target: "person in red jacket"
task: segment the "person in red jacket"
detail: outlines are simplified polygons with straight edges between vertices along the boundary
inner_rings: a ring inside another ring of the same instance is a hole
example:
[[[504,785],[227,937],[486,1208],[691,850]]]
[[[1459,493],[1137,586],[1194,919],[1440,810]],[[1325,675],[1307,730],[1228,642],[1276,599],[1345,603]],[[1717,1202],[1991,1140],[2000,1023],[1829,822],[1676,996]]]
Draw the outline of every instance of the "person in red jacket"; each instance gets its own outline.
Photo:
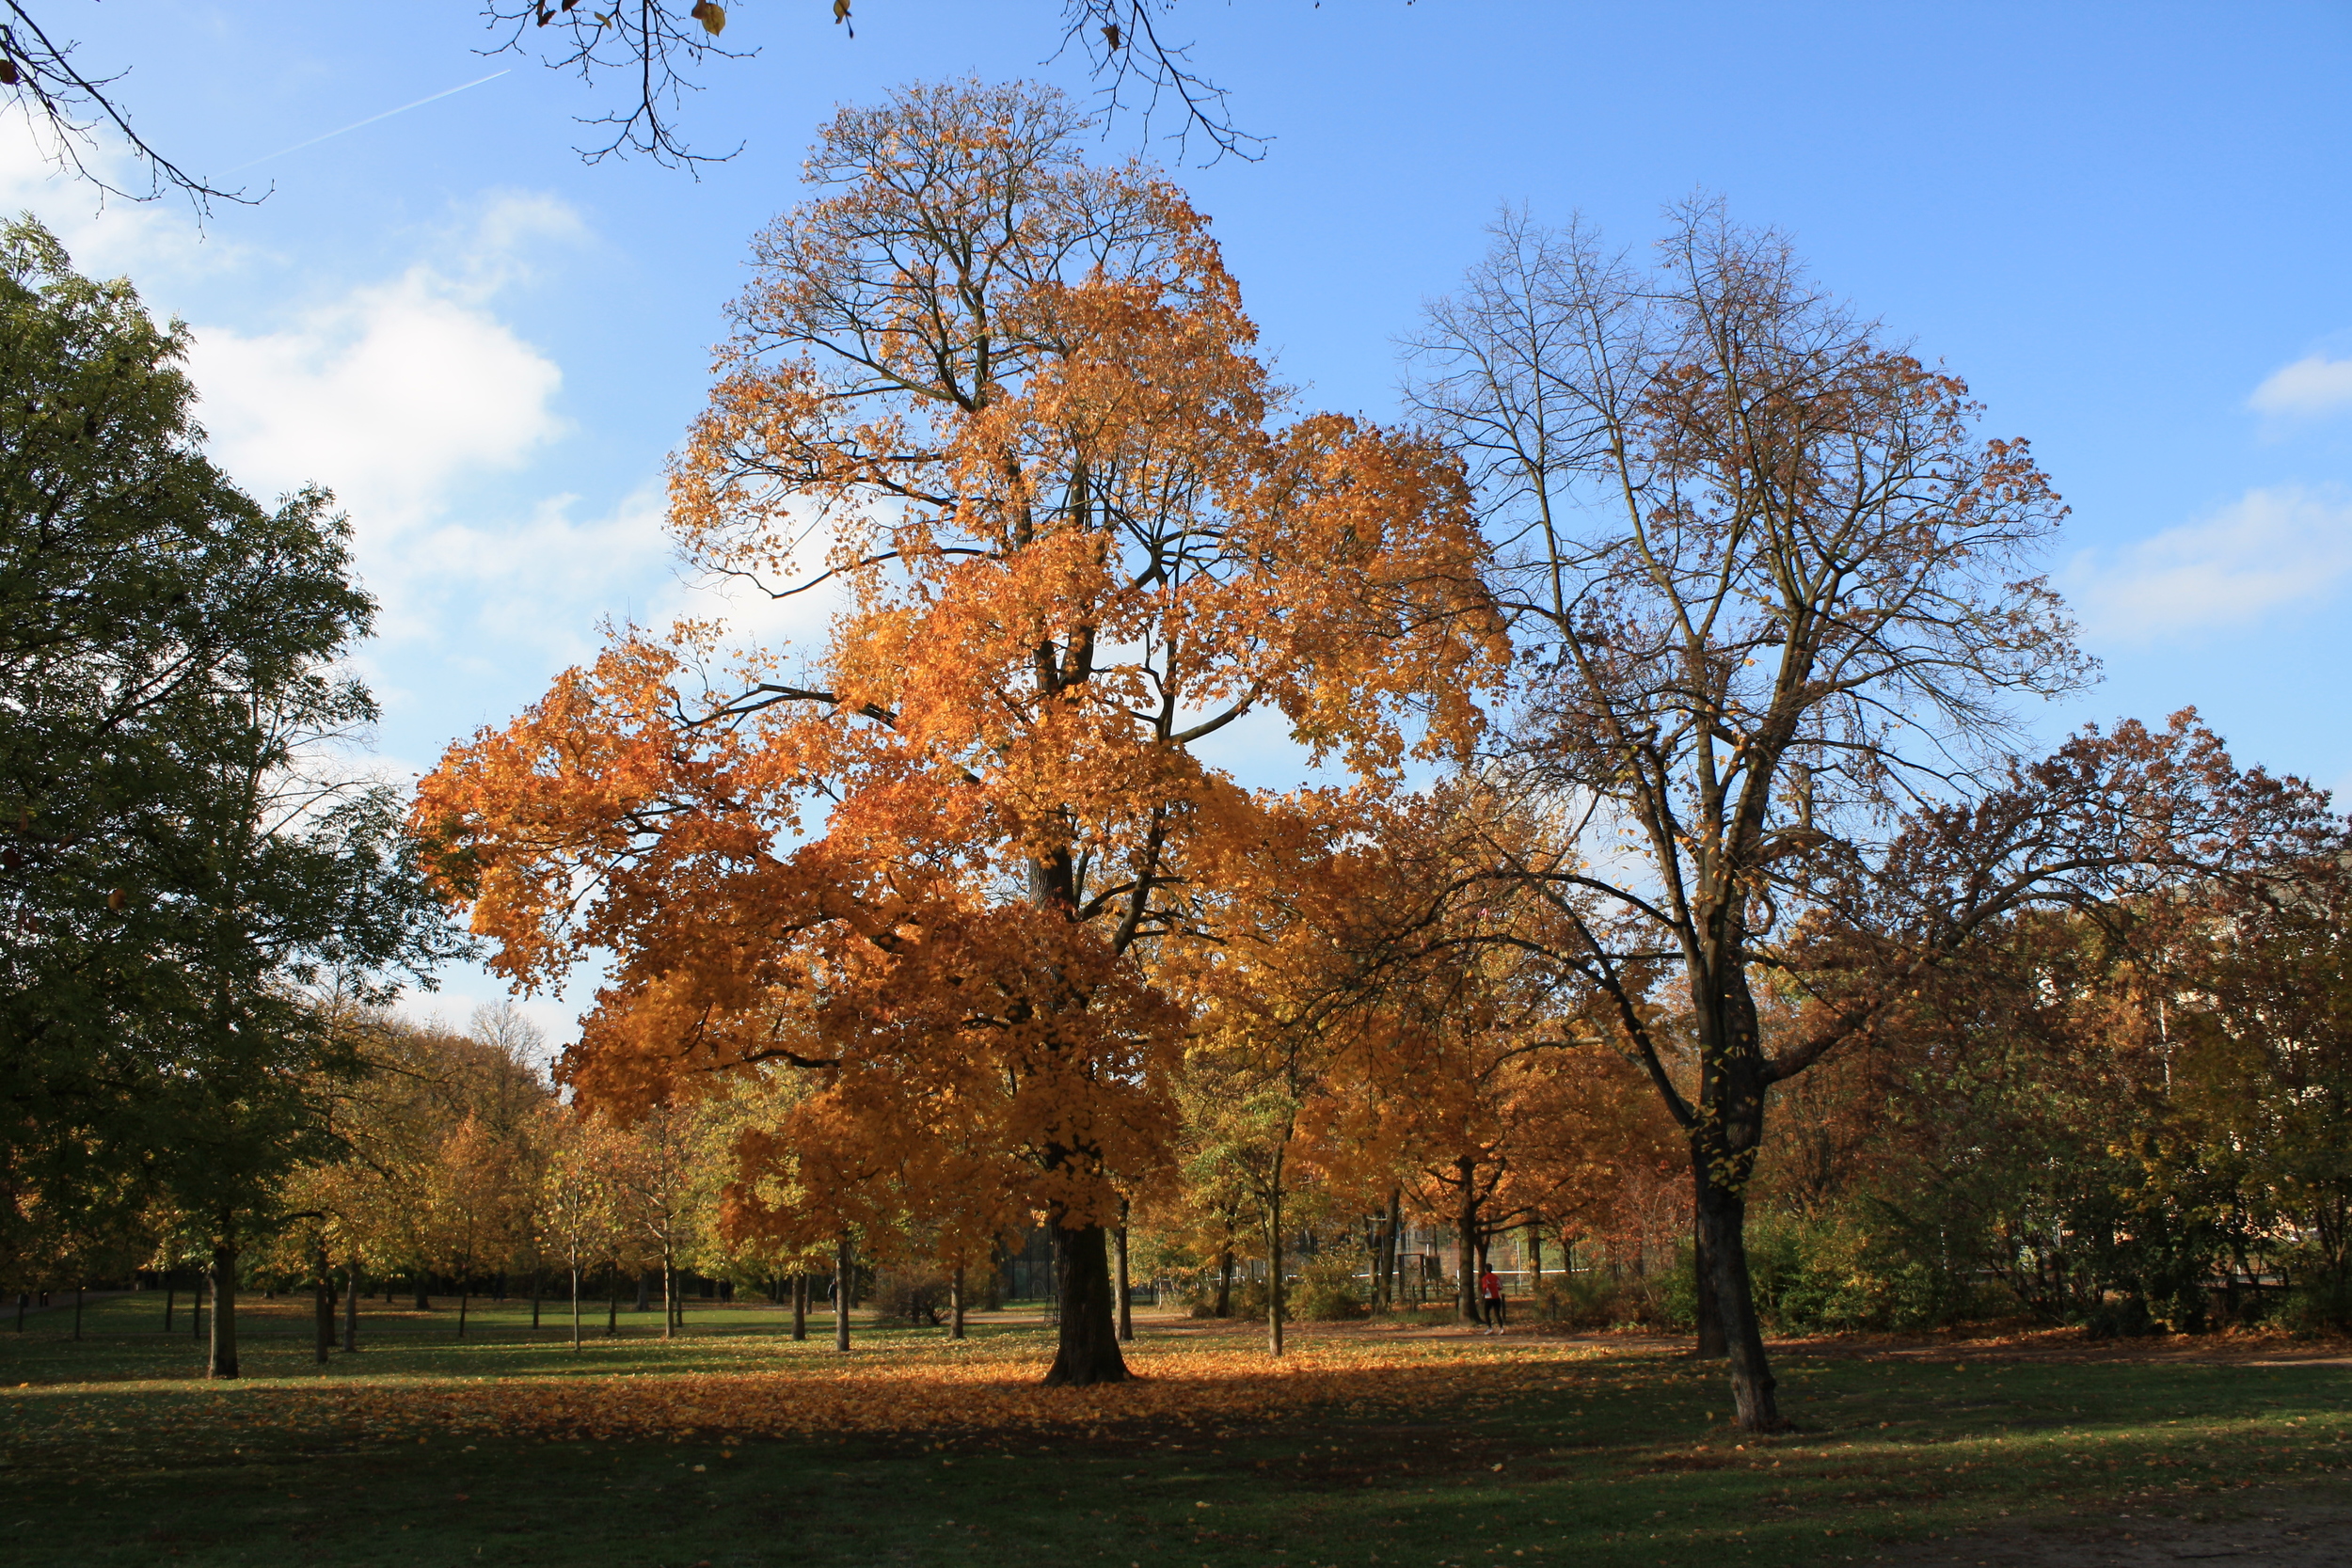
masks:
[[[1504,1331],[1504,1299],[1501,1281],[1493,1270],[1489,1267],[1482,1271],[1478,1283],[1487,1334],[1498,1335]]]

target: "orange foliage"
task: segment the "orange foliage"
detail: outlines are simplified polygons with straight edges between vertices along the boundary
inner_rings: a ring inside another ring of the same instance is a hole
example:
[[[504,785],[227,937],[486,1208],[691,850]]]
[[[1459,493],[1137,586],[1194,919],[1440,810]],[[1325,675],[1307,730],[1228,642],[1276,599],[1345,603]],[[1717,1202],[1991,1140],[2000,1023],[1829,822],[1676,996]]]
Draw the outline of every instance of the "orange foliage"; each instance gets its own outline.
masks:
[[[1163,1158],[1178,1014],[1148,984],[1136,945],[1198,928],[1206,872],[1239,867],[1266,814],[1194,752],[1194,743],[1261,706],[1279,711],[1310,750],[1375,777],[1467,742],[1505,647],[1478,579],[1480,546],[1456,464],[1428,440],[1327,415],[1271,424],[1276,399],[1205,222],[1173,187],[1138,168],[1089,169],[1073,149],[1082,123],[1047,88],[919,87],[828,127],[811,173],[833,191],[771,229],[716,389],[674,472],[672,525],[690,564],[782,595],[828,582],[846,594],[822,650],[722,649],[713,626],[626,634],[512,724],[455,747],[421,786],[417,816],[504,974],[543,984],[595,949],[612,953],[612,976],[565,1069],[583,1096],[623,1108],[660,1101],[690,1074],[779,1059],[822,1074],[824,1088],[746,1150],[753,1182],[790,1163],[799,1216],[743,1194],[738,1222],[806,1229],[856,1221],[863,1191],[888,1180],[902,1199],[977,1190],[1091,1227],[1115,1210],[1114,1185]]]

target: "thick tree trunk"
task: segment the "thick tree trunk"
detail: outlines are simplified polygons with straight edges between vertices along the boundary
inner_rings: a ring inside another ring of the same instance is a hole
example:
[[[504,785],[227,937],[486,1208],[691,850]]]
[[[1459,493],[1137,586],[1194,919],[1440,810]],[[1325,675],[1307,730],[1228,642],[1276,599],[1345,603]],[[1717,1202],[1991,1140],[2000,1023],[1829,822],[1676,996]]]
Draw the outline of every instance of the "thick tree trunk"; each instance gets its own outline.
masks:
[[[1695,1252],[1705,1270],[1732,1376],[1737,1419],[1743,1430],[1764,1433],[1785,1430],[1754,1299],[1744,1243],[1745,1193],[1762,1138],[1766,1079],[1755,1006],[1743,974],[1735,968],[1724,972],[1717,995],[1696,995],[1699,1029],[1699,1093],[1690,1132],[1696,1220]]]
[[[1755,1307],[1744,1246],[1745,1201],[1741,1194],[1710,1184],[1704,1186],[1700,1218],[1718,1313],[1722,1321],[1732,1377],[1737,1418],[1743,1431],[1776,1432],[1787,1428],[1775,1400],[1776,1381],[1769,1365]]]
[[[849,1315],[854,1281],[854,1259],[851,1239],[846,1230],[837,1236],[836,1246],[834,1290],[834,1348],[837,1353],[847,1354],[850,1348]]]
[[[1475,1162],[1469,1157],[1459,1157],[1455,1162],[1461,1193],[1457,1214],[1457,1317],[1475,1325],[1482,1321],[1477,1289],[1476,1261],[1480,1250],[1478,1203],[1475,1178]]]
[[[1541,1294],[1543,1268],[1543,1243],[1540,1222],[1531,1218],[1526,1225],[1526,1233],[1531,1279],[1530,1284],[1531,1293],[1536,1296]]]
[[[949,1337],[951,1340],[962,1340],[965,1337],[965,1268],[960,1262],[952,1273],[950,1280],[950,1326]]]
[[[792,1286],[792,1319],[791,1337],[794,1341],[804,1341],[807,1337],[807,1320],[810,1292],[810,1283],[806,1272],[803,1271],[795,1276]]]
[[[326,1365],[330,1360],[335,1339],[334,1287],[326,1245],[322,1240],[314,1252],[314,1302],[315,1358],[318,1365]]]
[[[1696,1341],[1693,1354],[1698,1359],[1724,1359],[1728,1354],[1724,1318],[1718,1301],[1709,1250],[1704,1240],[1705,1226],[1698,1220],[1694,1208],[1692,1258]]]
[[[210,1379],[233,1380],[240,1376],[235,1311],[237,1250],[232,1239],[226,1239],[215,1244],[211,1275],[213,1309],[206,1374]]]
[[[1123,1224],[1116,1230],[1115,1243],[1117,1321],[1117,1337],[1120,1342],[1131,1342],[1134,1338],[1130,1293],[1131,1288],[1128,1229]]]
[[[363,1277],[356,1255],[346,1262],[346,1290],[344,1303],[342,1350],[346,1354],[355,1353],[358,1347],[358,1312]]]
[[[1062,1260],[1057,1352],[1043,1382],[1049,1386],[1083,1386],[1128,1380],[1131,1374],[1120,1351],[1115,1320],[1109,1252],[1104,1227],[1097,1225],[1058,1232]]]
[[[1232,1315],[1232,1293],[1235,1269],[1235,1256],[1229,1239],[1220,1255],[1218,1281],[1214,1306],[1214,1316],[1218,1319],[1226,1319]]]

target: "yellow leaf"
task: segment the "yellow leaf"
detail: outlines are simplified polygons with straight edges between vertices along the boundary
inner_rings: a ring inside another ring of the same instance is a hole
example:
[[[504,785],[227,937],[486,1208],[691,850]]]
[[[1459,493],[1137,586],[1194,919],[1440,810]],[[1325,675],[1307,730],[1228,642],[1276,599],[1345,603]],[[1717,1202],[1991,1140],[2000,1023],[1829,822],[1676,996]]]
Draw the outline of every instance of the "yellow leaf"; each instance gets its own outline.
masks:
[[[726,15],[723,8],[706,0],[698,0],[690,12],[692,18],[700,22],[708,34],[715,37],[722,33],[726,24]]]

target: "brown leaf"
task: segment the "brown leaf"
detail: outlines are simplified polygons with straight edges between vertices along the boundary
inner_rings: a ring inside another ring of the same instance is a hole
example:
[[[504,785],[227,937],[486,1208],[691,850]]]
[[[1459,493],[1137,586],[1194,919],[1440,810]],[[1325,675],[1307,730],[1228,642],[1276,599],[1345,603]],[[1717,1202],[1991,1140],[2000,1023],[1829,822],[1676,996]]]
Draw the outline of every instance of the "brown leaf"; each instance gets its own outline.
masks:
[[[726,24],[726,15],[723,8],[706,0],[697,0],[689,15],[700,22],[707,34],[716,37],[722,33]]]

